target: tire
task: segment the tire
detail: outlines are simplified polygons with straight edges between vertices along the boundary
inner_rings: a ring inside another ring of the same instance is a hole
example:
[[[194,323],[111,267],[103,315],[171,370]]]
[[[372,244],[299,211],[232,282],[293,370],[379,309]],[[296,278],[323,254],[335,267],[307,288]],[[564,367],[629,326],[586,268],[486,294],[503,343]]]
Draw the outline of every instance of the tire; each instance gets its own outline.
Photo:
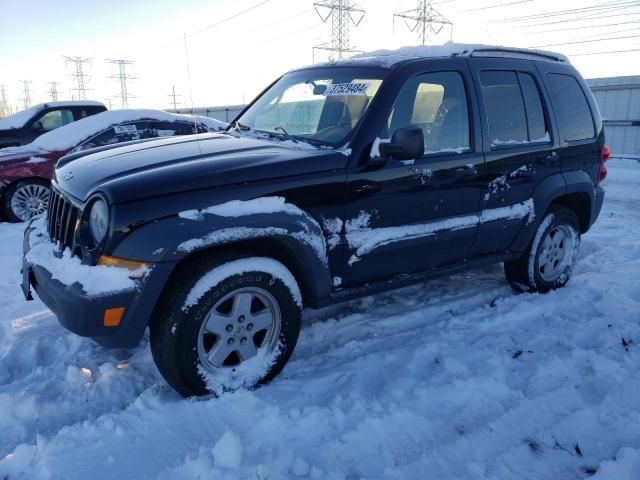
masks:
[[[506,278],[513,289],[518,292],[537,292],[544,293],[564,286],[569,280],[576,262],[580,241],[580,230],[578,218],[573,211],[566,207],[554,204],[540,223],[531,244],[521,257],[517,260],[504,262],[504,270]]]
[[[273,259],[264,257],[234,257],[227,255],[224,260],[206,261],[184,267],[165,290],[167,298],[156,309],[150,325],[150,341],[153,358],[162,376],[177,392],[186,397],[221,393],[241,388],[253,388],[268,382],[282,370],[293,352],[299,335],[302,302],[299,288],[293,276],[285,266]]]
[[[48,202],[50,186],[48,181],[41,179],[29,179],[16,182],[7,188],[2,200],[2,206],[5,217],[11,222],[15,223],[27,221],[36,215],[46,212]]]

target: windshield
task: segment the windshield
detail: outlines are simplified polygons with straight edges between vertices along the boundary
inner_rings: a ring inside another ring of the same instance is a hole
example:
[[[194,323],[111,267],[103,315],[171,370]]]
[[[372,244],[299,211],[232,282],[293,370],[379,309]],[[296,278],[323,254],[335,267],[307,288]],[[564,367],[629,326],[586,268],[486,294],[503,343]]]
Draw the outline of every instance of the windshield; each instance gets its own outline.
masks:
[[[239,131],[253,131],[296,141],[300,140],[310,142],[337,146],[343,142],[355,127],[364,114],[382,83],[385,71],[380,69],[339,68],[322,68],[293,72],[285,75],[257,100],[233,125]]]

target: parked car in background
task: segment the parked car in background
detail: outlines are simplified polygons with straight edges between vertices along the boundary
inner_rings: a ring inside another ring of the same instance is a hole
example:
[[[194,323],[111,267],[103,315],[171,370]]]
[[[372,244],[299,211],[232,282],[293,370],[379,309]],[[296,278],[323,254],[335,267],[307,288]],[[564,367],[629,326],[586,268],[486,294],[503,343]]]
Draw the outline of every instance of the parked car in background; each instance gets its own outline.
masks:
[[[517,291],[547,292],[568,283],[578,256],[581,235],[587,232],[599,215],[604,196],[602,185],[610,152],[605,145],[602,121],[592,94],[575,68],[562,55],[529,50],[450,44],[438,47],[414,47],[290,71],[276,81],[242,112],[225,133],[144,143],[89,154],[56,167],[48,216],[26,228],[22,291],[30,298],[31,285],[67,329],[111,347],[135,346],[149,326],[151,351],[158,368],[168,383],[183,395],[197,395],[266,383],[284,367],[299,337],[302,307],[316,308],[488,264],[503,263],[506,280]]]
[[[30,143],[41,135],[78,120],[106,111],[106,106],[100,102],[94,101],[80,100],[82,101],[68,101],[50,102],[36,105],[4,118],[0,119],[0,148],[11,146],[17,146]]]
[[[140,110],[132,109],[108,111],[91,116],[44,134],[28,145],[0,149],[0,203],[5,217],[12,222],[26,221],[36,215],[46,211],[49,192],[49,184],[55,163],[65,155],[96,148],[127,142],[163,137],[216,131],[226,127],[226,123],[206,117],[172,114],[158,110]]]

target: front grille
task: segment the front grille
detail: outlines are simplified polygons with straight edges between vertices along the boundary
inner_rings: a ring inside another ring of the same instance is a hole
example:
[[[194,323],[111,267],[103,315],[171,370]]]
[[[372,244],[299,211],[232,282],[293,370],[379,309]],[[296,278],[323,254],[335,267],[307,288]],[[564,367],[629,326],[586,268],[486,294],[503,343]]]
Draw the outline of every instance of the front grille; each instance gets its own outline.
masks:
[[[51,191],[48,205],[47,222],[48,232],[51,239],[57,245],[60,250],[67,248],[73,250],[73,244],[75,228],[76,223],[79,217],[79,209],[52,188]]]

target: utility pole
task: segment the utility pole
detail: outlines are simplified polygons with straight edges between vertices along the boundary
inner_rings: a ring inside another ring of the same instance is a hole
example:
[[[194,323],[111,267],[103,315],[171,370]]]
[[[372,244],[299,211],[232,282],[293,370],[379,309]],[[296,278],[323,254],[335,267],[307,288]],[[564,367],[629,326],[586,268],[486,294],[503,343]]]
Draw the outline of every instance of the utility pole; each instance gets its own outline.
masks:
[[[87,92],[86,83],[88,80],[88,75],[84,71],[84,64],[90,64],[92,58],[84,58],[77,56],[63,56],[67,61],[73,63],[75,67],[75,72],[71,75],[75,82],[77,87],[73,90],[77,90],[77,99],[86,99],[86,90]]]
[[[106,60],[111,64],[118,66],[118,73],[109,77],[109,78],[118,79],[120,84],[120,94],[115,97],[120,98],[121,102],[121,107],[124,109],[128,108],[128,101],[130,97],[134,97],[128,91],[127,80],[135,79],[136,78],[126,73],[126,65],[132,65],[136,62],[122,59],[111,59]]]
[[[178,107],[176,98],[181,96],[178,94],[176,94],[175,86],[172,86],[172,93],[167,96],[172,97],[172,101],[170,102],[173,106],[173,110],[177,110]]]
[[[445,17],[432,6],[432,0],[418,0],[417,8],[394,14],[394,24],[396,18],[402,19],[411,32],[417,32],[420,44],[425,45],[428,39],[430,34],[436,35],[441,32],[443,28],[448,25],[453,29],[453,23]]]
[[[21,80],[19,81],[23,84],[23,88],[24,96],[22,100],[23,102],[23,108],[25,109],[30,108],[31,104],[30,90],[29,85],[33,82],[29,80]]]
[[[0,118],[3,118],[9,115],[10,115],[10,109],[7,101],[5,85],[0,85]]]
[[[49,82],[50,86],[49,94],[51,98],[51,101],[54,102],[58,101],[58,91],[57,87],[60,83],[56,81],[51,81],[53,82]]]
[[[365,14],[364,10],[351,0],[325,0],[314,3],[314,7],[322,22],[326,23],[331,19],[331,38],[330,42],[313,47],[312,51],[315,58],[315,50],[326,50],[330,52],[330,59],[342,59],[345,54],[358,52],[352,49],[349,38],[349,28],[351,22],[356,27],[360,24]]]

